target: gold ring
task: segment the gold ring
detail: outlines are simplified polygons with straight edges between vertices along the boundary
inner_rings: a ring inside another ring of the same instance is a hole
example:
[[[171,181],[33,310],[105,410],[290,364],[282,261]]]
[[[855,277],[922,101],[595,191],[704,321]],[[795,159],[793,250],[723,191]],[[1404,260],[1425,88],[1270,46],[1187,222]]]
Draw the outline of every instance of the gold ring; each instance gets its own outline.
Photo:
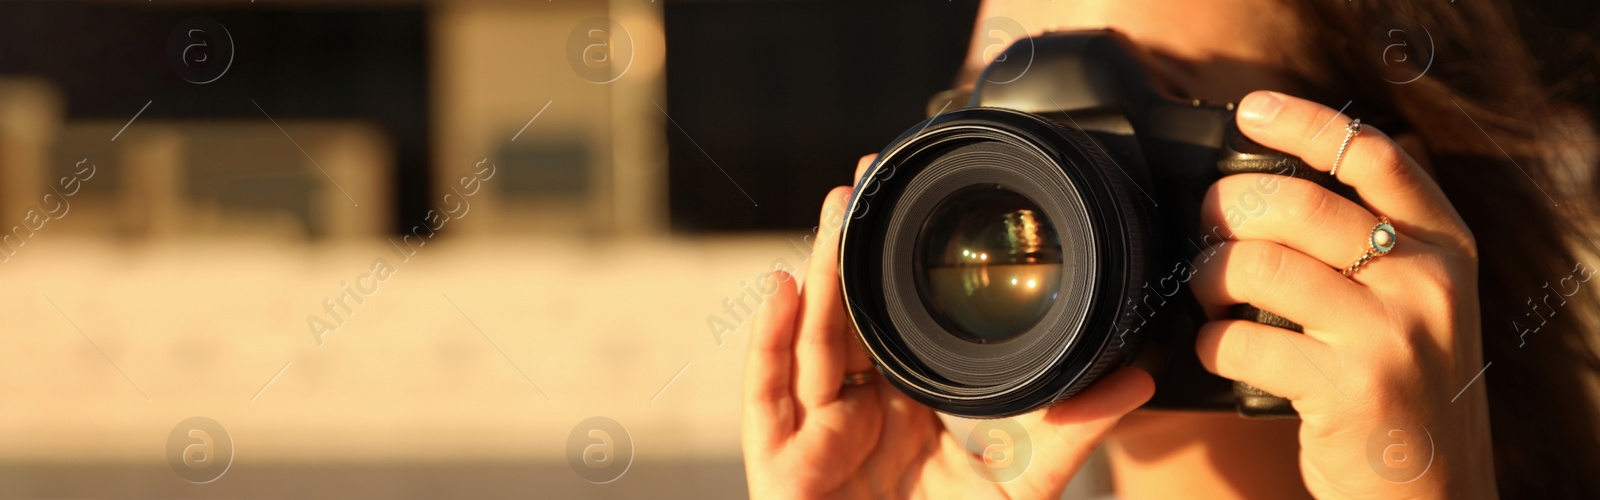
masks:
[[[1367,242],[1367,247],[1362,255],[1352,264],[1341,270],[1342,276],[1349,277],[1358,271],[1373,259],[1388,253],[1393,249],[1398,240],[1396,231],[1387,217],[1381,217],[1379,222],[1370,230]]]
[[[852,372],[845,373],[842,384],[844,387],[866,385],[872,381],[873,370],[864,370],[866,371]]]

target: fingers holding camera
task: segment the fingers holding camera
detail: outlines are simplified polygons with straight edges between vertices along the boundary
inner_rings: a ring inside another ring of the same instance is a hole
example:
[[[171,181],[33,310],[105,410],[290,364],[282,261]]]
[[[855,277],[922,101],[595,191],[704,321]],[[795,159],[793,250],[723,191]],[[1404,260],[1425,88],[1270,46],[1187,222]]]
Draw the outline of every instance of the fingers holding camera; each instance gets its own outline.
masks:
[[[1206,370],[1225,378],[1244,382],[1278,396],[1299,402],[1314,394],[1332,393],[1336,398],[1343,394],[1322,367],[1338,365],[1332,360],[1334,352],[1328,345],[1311,337],[1272,326],[1245,320],[1221,320],[1205,323],[1198,332],[1195,346],[1199,359]]]
[[[795,319],[799,306],[797,287],[793,277],[782,271],[775,271],[766,279],[778,281],[777,290],[761,304],[752,332],[746,361],[744,381],[744,441],[746,446],[770,447],[795,430],[792,380]]]
[[[1063,430],[1064,426],[1095,422],[1108,425],[1104,430],[1109,430],[1109,424],[1148,401],[1153,395],[1155,387],[1152,377],[1144,370],[1135,366],[1127,366],[1116,370],[1077,395],[1049,407],[1041,425],[1055,426],[1055,430]],[[1060,438],[1065,442],[1080,441],[1082,437],[1075,439],[1063,434]]]
[[[1229,240],[1264,240],[1279,243],[1312,257],[1333,268],[1342,268],[1361,255],[1367,236],[1380,219],[1364,208],[1309,180],[1272,174],[1239,174],[1222,178],[1211,186],[1202,205],[1201,215],[1203,228],[1215,228],[1206,236]]]
[[[1419,238],[1446,238],[1457,244],[1471,242],[1466,227],[1438,185],[1417,163],[1389,137],[1374,127],[1364,124],[1351,140],[1340,163],[1337,179],[1355,189],[1373,212],[1390,217],[1398,229]],[[1315,102],[1271,91],[1256,91],[1241,100],[1237,116],[1240,129],[1245,135],[1265,146],[1299,157],[1315,168],[1325,172],[1330,171],[1348,134],[1345,128],[1352,120],[1338,111]]]
[[[860,351],[851,348],[849,319],[844,309],[837,271],[839,236],[851,188],[842,186],[831,190],[823,205],[812,252],[808,259],[808,268],[801,292],[800,320],[796,342],[795,394],[804,407],[815,407],[831,403],[840,395],[845,373],[851,364],[861,370],[862,360],[850,361],[851,356],[861,356]]]
[[[878,154],[874,153],[860,157],[852,179],[853,184],[860,184],[862,177],[874,163],[878,156]]]
[[[1012,495],[1033,498],[1059,498],[1061,491],[1081,468],[1095,448],[1123,417],[1149,400],[1154,394],[1154,381],[1148,373],[1138,367],[1128,366],[1116,370],[1082,392],[1047,409],[1042,419],[1029,430],[1031,440],[1042,445],[1034,447],[1035,459],[1020,483],[1010,483],[1021,490],[1012,491]]]
[[[1351,331],[1351,325],[1375,316],[1369,313],[1377,302],[1371,290],[1344,277],[1326,264],[1298,251],[1270,241],[1258,240],[1228,241],[1208,249],[1195,257],[1195,271],[1191,279],[1194,294],[1211,318],[1225,318],[1229,307],[1239,304],[1249,304],[1274,313],[1302,325],[1308,334],[1318,337],[1330,330]]]

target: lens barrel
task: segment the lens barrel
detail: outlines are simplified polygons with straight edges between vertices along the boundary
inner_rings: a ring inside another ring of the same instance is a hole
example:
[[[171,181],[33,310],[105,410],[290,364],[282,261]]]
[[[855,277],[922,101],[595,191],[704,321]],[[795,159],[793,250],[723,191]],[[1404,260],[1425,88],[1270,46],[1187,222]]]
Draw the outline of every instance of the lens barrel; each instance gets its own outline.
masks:
[[[1034,410],[1079,392],[1114,367],[1128,363],[1137,347],[1140,317],[1125,312],[1125,303],[1152,272],[1151,219],[1135,187],[1137,172],[1123,171],[1090,136],[1038,115],[998,108],[967,108],[938,116],[915,127],[887,147],[857,186],[842,234],[840,261],[842,287],[852,319],[876,365],[897,389],[933,409],[966,417],[1002,417]]]

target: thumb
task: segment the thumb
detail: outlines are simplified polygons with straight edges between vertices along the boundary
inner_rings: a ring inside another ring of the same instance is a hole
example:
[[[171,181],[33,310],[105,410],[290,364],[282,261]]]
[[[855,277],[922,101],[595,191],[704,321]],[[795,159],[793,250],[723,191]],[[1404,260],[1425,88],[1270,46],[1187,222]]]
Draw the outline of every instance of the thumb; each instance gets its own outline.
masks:
[[[1150,375],[1141,369],[1130,366],[1120,369],[1078,394],[1047,409],[1042,419],[1030,429],[1034,452],[1033,464],[1017,486],[1030,489],[1029,496],[1047,496],[1053,498],[1059,496],[1093,451],[1123,416],[1133,411],[1150,399],[1154,392],[1154,383]]]

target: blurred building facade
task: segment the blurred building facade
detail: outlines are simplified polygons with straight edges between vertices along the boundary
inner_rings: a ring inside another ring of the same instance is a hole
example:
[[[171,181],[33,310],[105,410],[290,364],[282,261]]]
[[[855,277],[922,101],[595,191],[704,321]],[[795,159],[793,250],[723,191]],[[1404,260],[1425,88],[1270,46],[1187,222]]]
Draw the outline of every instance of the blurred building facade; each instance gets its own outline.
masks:
[[[126,118],[71,119],[72,101],[59,82],[18,72],[0,77],[0,213],[12,246],[0,257],[11,344],[0,357],[0,496],[234,496],[278,492],[314,495],[613,497],[673,490],[702,497],[743,496],[736,430],[742,337],[720,343],[706,331],[706,317],[787,249],[781,237],[753,236],[687,241],[665,235],[663,46],[659,2],[427,2],[430,101],[394,104],[429,107],[432,171],[423,216],[397,222],[397,138],[370,121],[294,116],[263,96],[235,100],[261,116],[174,118],[158,109],[173,102],[129,102]],[[638,447],[627,477],[601,488],[570,472],[565,448],[574,424],[600,414],[626,425]],[[169,472],[164,442],[176,423],[199,414],[223,424],[236,446],[232,468],[214,484],[194,485]],[[621,49],[569,56],[573,36]],[[235,5],[195,1],[180,9],[240,9]],[[383,10],[388,2],[357,2],[344,7]],[[365,278],[377,265],[391,270],[382,281]],[[322,9],[325,4],[293,3],[275,9]],[[626,33],[591,33],[595,21]]]

